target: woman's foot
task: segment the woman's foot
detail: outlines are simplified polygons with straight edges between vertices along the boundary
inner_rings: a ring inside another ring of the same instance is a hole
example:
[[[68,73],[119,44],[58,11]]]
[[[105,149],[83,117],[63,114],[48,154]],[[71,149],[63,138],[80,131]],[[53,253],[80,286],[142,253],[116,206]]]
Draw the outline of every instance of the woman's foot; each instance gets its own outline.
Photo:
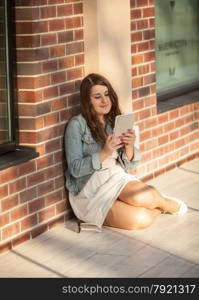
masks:
[[[168,201],[170,201],[171,206],[169,210],[164,212],[166,213],[170,213],[176,215],[181,215],[181,216],[185,214],[186,214],[187,210],[188,210],[187,206],[182,200],[172,197],[165,195],[161,195]],[[171,203],[172,200],[173,203]]]

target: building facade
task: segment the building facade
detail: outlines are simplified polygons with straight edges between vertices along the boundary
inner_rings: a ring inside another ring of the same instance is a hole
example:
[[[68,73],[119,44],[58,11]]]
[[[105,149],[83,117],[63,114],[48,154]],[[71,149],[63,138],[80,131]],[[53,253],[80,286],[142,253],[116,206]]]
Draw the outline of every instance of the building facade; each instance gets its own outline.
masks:
[[[156,7],[157,3],[153,0],[112,0],[106,1],[100,0],[14,0],[14,9],[16,67],[14,77],[16,82],[15,97],[16,101],[17,131],[18,145],[31,147],[37,154],[33,159],[3,168],[0,173],[0,253],[5,252],[22,243],[65,221],[73,215],[68,200],[67,192],[64,186],[64,174],[65,162],[63,146],[63,138],[67,121],[80,110],[79,103],[79,87],[82,78],[90,72],[99,72],[109,77],[121,97],[121,106],[127,111],[134,111],[137,125],[140,129],[140,149],[142,153],[142,160],[136,172],[145,181],[178,166],[184,162],[198,157],[199,141],[199,100],[196,87],[188,93],[173,95],[172,100],[160,101],[157,91],[157,54]],[[113,54],[106,58],[105,53]],[[175,69],[170,69],[171,76]],[[115,24],[111,30],[111,22]],[[107,69],[107,61],[111,63]],[[172,9],[173,3],[169,3]],[[174,47],[172,42],[170,48]]]

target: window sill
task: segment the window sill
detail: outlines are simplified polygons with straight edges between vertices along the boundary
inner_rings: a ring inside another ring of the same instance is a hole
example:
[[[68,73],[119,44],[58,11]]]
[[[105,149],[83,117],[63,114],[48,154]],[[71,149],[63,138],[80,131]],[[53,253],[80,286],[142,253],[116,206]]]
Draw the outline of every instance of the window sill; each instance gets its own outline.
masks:
[[[158,101],[157,107],[158,109],[158,113],[166,112],[167,111],[189,104],[197,102],[199,102],[199,90],[195,90],[195,91],[185,94],[171,98],[167,100]]]
[[[28,161],[39,156],[39,153],[35,151],[35,149],[30,147],[20,146],[15,149],[17,150],[7,153],[6,153],[0,156],[0,170],[1,170],[17,165]]]

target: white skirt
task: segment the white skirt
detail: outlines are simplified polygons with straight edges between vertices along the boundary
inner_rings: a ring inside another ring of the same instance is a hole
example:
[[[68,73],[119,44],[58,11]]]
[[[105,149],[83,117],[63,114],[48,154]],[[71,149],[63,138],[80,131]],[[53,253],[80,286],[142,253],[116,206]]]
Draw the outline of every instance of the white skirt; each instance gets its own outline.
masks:
[[[72,207],[74,213],[79,220],[101,227],[103,224],[108,212],[126,184],[131,181],[140,181],[136,176],[125,172],[125,171],[116,161],[117,155],[115,151],[112,156],[104,161],[100,170],[94,172],[84,187],[79,194],[74,196],[73,194],[69,193],[69,200]]]

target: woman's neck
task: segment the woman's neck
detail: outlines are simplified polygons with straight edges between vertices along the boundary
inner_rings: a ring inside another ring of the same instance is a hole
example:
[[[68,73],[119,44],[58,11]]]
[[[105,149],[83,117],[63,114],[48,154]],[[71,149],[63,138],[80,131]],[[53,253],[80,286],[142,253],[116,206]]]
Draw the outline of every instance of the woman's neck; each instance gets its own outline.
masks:
[[[102,115],[98,116],[99,123],[100,122],[103,126],[104,128],[106,124],[105,120],[104,115]]]

